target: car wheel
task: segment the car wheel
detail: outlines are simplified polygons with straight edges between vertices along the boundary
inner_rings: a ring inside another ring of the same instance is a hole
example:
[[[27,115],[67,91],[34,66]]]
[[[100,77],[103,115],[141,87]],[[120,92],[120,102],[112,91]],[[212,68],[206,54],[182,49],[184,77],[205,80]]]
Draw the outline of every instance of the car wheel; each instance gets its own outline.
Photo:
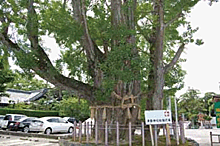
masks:
[[[23,129],[24,134],[25,133],[28,133],[29,131],[29,127],[27,126],[26,125]]]
[[[73,131],[73,127],[71,127],[68,129],[68,133],[72,133]]]
[[[51,128],[47,128],[45,131],[45,134],[50,135],[52,132]]]

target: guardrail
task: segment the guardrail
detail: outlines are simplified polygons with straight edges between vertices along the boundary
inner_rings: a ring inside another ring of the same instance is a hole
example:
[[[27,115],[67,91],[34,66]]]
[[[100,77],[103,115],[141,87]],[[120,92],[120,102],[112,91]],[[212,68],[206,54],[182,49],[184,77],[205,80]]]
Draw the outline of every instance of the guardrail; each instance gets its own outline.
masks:
[[[213,134],[211,131],[210,134],[210,138],[211,146],[213,146],[213,144],[220,144],[220,134]],[[218,137],[218,141],[213,141],[213,136],[217,136]]]

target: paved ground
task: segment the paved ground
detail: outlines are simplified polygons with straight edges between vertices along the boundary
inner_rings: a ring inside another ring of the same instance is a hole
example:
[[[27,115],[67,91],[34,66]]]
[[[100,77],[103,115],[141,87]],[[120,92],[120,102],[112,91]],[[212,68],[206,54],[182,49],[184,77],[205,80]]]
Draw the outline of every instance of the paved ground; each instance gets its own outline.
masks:
[[[58,140],[47,139],[43,138],[26,137],[13,136],[11,135],[6,135],[0,134],[0,145],[3,146],[59,146],[58,141]]]
[[[212,132],[214,134],[219,134],[220,136],[220,129],[185,129],[185,135],[188,139],[189,138],[193,139],[199,143],[199,146],[209,146],[211,145],[210,138],[210,132]],[[213,136],[213,140],[214,142],[218,142],[218,138],[217,136]],[[220,146],[220,142],[219,144],[214,144],[214,146]]]

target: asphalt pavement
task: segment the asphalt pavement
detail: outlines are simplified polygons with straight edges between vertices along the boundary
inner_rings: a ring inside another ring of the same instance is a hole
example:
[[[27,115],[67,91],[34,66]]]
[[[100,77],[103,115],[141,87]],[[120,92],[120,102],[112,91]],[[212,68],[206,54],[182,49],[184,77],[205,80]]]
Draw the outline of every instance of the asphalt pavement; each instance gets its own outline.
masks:
[[[45,138],[27,137],[23,137],[11,135],[8,135],[0,134],[0,145],[3,146],[59,146],[58,140],[47,139]]]
[[[215,128],[213,129],[185,129],[185,137],[195,140],[198,144],[199,142],[199,146],[211,146],[210,136],[210,132],[212,132],[214,134],[219,134],[220,136],[220,129]],[[213,142],[218,142],[218,136],[213,136]],[[220,146],[220,142],[219,144],[213,144],[213,146]]]

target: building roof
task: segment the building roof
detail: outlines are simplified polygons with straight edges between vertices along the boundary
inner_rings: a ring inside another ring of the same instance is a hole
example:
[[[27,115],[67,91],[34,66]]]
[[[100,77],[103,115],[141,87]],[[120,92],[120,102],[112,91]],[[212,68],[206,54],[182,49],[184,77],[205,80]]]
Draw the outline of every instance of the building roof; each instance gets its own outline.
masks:
[[[14,101],[15,103],[22,102],[29,102],[34,101],[39,99],[45,95],[47,93],[48,89],[43,89],[31,91],[26,91],[13,89],[9,89],[5,92],[10,96],[8,97],[1,97],[1,99],[0,103],[9,103],[9,101]]]

